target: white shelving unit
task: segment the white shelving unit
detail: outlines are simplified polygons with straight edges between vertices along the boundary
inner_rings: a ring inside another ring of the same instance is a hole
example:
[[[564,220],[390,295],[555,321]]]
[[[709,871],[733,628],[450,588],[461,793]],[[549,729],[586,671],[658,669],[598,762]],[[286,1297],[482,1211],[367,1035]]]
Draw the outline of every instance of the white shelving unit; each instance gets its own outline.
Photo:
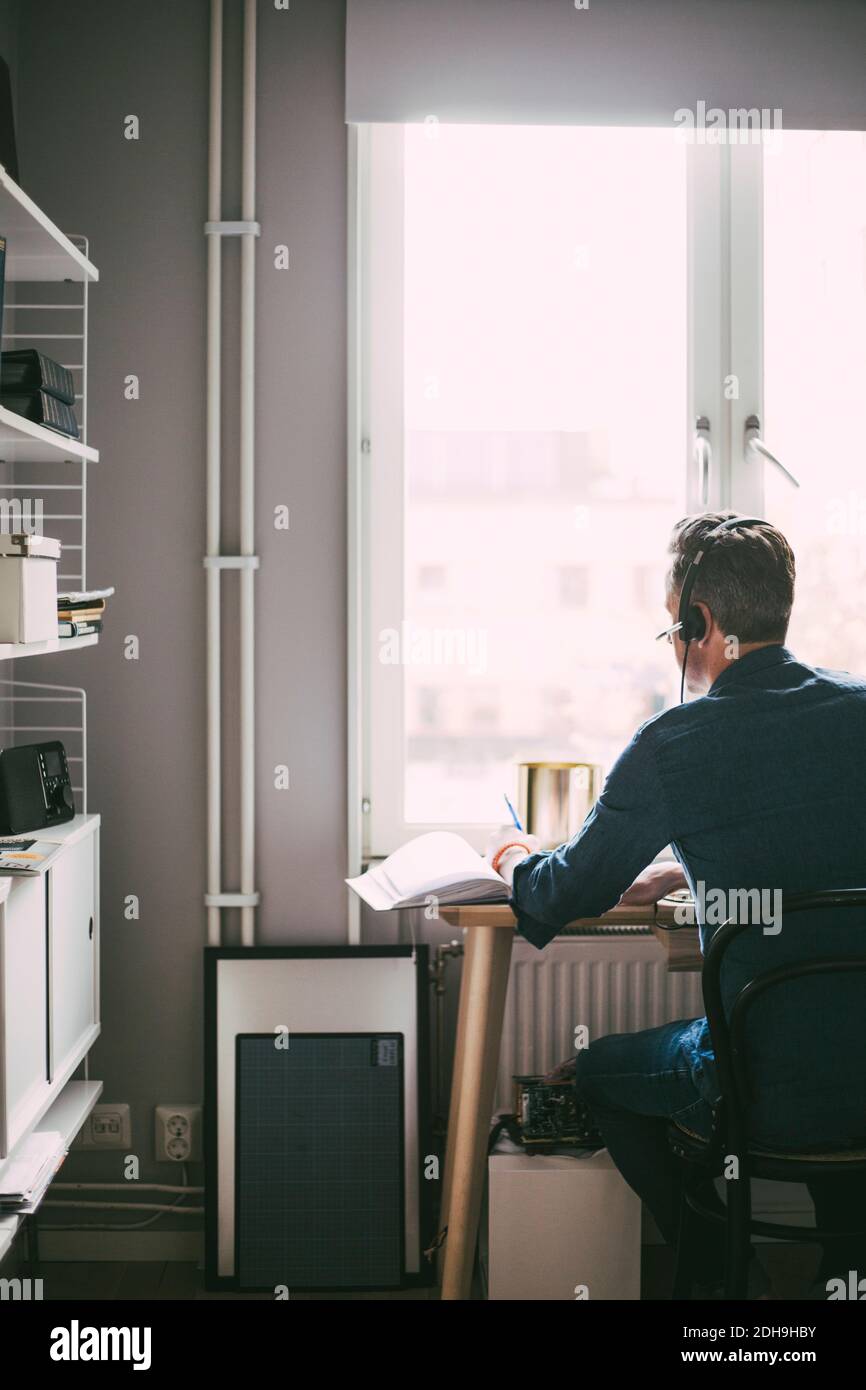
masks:
[[[53,281],[69,280],[96,283],[100,273],[85,254],[58,228],[9,175],[4,166],[0,165],[0,224],[7,239],[6,280]]]
[[[75,637],[50,639],[42,642],[26,643],[0,643],[0,660],[15,660],[24,657],[51,654],[61,651],[92,646],[98,644],[98,633]]]
[[[86,696],[80,688],[16,680],[0,680],[3,725],[0,745],[61,737],[74,740],[69,759],[82,813],[56,831],[39,831],[40,838],[63,841],[64,847],[44,883],[0,877],[0,985],[6,1004],[0,1011],[0,1117],[8,1156],[34,1131],[59,1131],[70,1146],[101,1094],[101,1081],[72,1079],[99,1033],[99,938],[98,817],[86,815]],[[60,592],[86,588],[87,466],[100,458],[87,442],[87,365],[88,287],[100,278],[84,240],[65,235],[0,166],[0,235],[6,236],[4,346],[34,347],[62,362],[74,374],[80,439],[71,439],[0,407],[0,499],[44,499],[44,531],[61,539]],[[95,646],[98,635],[23,644],[0,644],[0,662]],[[0,1214],[0,1260],[12,1244],[24,1216]]]
[[[57,359],[72,372],[76,385],[76,408],[80,425],[80,439],[73,439],[0,406],[0,497],[6,497],[9,505],[44,499],[44,530],[61,541],[62,551],[58,582],[61,591],[86,588],[87,467],[99,461],[99,452],[87,443],[87,350],[89,285],[98,281],[99,273],[89,258],[85,239],[68,237],[47,217],[0,165],[0,234],[6,236],[4,346],[34,347]],[[0,661],[93,645],[93,639],[58,639],[56,643],[41,643],[31,646],[0,644]]]
[[[78,441],[17,415],[0,405],[0,460],[10,463],[41,463],[52,457],[98,462],[99,452],[84,445]]]
[[[69,1081],[32,1132],[58,1132],[63,1136],[66,1147],[70,1146],[97,1102],[103,1090],[103,1083],[99,1081]],[[0,1262],[11,1247],[22,1221],[22,1216],[14,1214],[0,1215]],[[14,1149],[9,1158],[14,1158]]]

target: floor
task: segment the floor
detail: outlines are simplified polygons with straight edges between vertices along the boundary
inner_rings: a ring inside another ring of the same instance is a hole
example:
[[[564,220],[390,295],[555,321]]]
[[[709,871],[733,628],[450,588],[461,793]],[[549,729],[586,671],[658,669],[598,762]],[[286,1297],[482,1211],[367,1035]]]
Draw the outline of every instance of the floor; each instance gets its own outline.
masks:
[[[204,1291],[202,1270],[192,1263],[158,1262],[115,1263],[111,1262],[75,1263],[45,1262],[42,1266],[44,1299],[49,1300],[73,1300],[80,1299],[101,1301],[148,1300],[213,1301],[227,1300],[274,1301],[271,1293],[256,1294],[217,1293]],[[424,1289],[382,1293],[290,1293],[291,1301],[330,1300],[411,1300],[436,1298],[436,1291]]]
[[[244,1295],[211,1293],[204,1291],[202,1272],[194,1263],[139,1262],[135,1263],[94,1262],[90,1263],[45,1263],[42,1268],[45,1298],[49,1300],[127,1301],[132,1300],[235,1300],[239,1298],[272,1301],[271,1294]],[[803,1298],[819,1257],[815,1247],[761,1245],[760,1257],[780,1296],[786,1298]],[[642,1278],[645,1299],[669,1299],[672,1272],[672,1252],[663,1246],[646,1246],[643,1253]],[[349,1301],[354,1300],[397,1301],[437,1299],[437,1291],[424,1289],[387,1293],[349,1293],[291,1294],[292,1301]]]

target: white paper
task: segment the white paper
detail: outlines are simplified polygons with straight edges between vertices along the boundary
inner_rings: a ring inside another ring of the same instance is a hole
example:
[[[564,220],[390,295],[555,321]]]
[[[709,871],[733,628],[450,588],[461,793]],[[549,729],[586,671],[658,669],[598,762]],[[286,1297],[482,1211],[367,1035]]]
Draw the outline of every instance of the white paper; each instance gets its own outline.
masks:
[[[49,1183],[66,1152],[63,1136],[57,1131],[35,1131],[23,1139],[6,1161],[0,1165],[0,1197],[4,1202],[13,1201],[27,1202],[40,1197]]]
[[[506,902],[510,896],[507,884],[463,838],[453,832],[429,832],[411,841],[362,875],[345,881],[373,909],[380,911],[423,905],[429,896],[437,897],[444,906],[473,902]]]

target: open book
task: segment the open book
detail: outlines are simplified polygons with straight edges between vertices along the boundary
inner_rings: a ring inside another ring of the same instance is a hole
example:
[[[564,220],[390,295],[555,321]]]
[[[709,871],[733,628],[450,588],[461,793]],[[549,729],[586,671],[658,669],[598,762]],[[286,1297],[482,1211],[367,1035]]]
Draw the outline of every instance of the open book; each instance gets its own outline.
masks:
[[[435,897],[442,906],[476,903],[507,902],[511,892],[503,878],[458,834],[443,831],[427,833],[411,841],[362,875],[346,881],[353,890],[376,911],[425,906],[429,897]]]

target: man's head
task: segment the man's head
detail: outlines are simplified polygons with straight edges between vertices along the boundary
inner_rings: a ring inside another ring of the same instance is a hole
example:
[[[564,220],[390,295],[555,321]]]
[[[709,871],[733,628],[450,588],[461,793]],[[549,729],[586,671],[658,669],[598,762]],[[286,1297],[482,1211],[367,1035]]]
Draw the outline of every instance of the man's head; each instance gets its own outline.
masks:
[[[681,588],[693,558],[705,549],[690,600],[690,608],[697,609],[703,622],[703,634],[690,643],[686,678],[691,692],[704,692],[732,660],[761,646],[784,643],[793,602],[795,565],[792,549],[780,531],[769,523],[730,528],[705,547],[706,536],[723,522],[737,514],[729,511],[698,514],[684,518],[674,528],[669,549],[672,559],[667,579],[667,606],[673,620],[677,619]],[[673,642],[680,667],[685,654],[685,643],[675,633]]]

